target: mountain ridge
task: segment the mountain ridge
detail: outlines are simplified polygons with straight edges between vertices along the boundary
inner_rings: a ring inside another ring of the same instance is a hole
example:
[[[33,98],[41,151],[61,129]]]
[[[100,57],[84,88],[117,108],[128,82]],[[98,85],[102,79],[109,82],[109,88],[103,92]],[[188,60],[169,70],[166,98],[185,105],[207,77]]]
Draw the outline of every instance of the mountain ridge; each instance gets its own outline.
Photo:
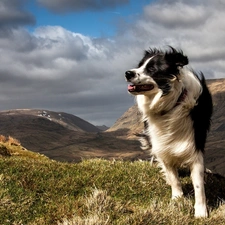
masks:
[[[0,135],[11,136],[17,139],[22,143],[24,147],[31,150],[45,155],[52,159],[60,161],[78,162],[85,158],[102,158],[111,159],[115,158],[134,159],[140,156],[142,158],[143,153],[139,150],[139,144],[137,141],[129,140],[115,136],[113,132],[106,133],[95,127],[82,119],[67,113],[60,112],[55,112],[47,110],[31,109],[19,109],[15,110],[9,110],[0,112]]]
[[[8,110],[0,111],[0,116],[5,116],[9,117],[11,116],[13,120],[13,116],[20,115],[20,116],[25,115],[31,116],[48,119],[48,120],[59,124],[71,130],[78,131],[94,132],[98,132],[101,130],[95,126],[87,121],[83,119],[72,114],[67,113],[63,112],[56,112],[48,110],[42,109],[10,109],[12,110]]]

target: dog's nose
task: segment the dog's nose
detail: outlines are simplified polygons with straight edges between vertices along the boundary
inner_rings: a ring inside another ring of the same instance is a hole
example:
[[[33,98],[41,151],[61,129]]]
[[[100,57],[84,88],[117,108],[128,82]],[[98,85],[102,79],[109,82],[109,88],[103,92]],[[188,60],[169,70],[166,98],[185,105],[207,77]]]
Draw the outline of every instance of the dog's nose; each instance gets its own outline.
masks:
[[[125,74],[126,79],[129,80],[134,77],[135,77],[135,72],[131,71],[126,71]]]

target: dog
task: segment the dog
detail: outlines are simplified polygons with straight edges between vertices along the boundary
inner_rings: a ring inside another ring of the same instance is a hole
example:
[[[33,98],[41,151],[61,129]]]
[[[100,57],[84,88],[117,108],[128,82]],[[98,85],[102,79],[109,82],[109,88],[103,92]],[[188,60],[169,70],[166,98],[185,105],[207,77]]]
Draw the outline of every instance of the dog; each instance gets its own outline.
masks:
[[[178,168],[184,166],[190,168],[191,176],[195,194],[195,217],[208,217],[204,184],[204,151],[207,135],[211,122],[211,117],[213,110],[212,97],[206,83],[203,73],[197,73],[193,70],[186,67],[189,62],[188,57],[184,55],[182,51],[169,46],[169,49],[163,50],[155,48],[147,50],[136,68],[126,71],[125,74],[126,81],[132,83],[128,85],[128,92],[136,96],[137,105],[142,115],[145,130],[142,136],[144,138],[141,142],[143,148],[151,148],[151,154],[155,157],[163,171],[167,182],[171,186],[172,192],[172,200],[184,196],[178,174]]]

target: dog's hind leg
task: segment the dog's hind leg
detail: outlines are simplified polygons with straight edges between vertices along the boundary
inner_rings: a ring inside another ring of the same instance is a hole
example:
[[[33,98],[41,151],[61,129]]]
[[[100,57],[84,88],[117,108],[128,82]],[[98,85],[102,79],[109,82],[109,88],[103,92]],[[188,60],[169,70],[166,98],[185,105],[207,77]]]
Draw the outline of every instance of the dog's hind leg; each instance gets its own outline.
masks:
[[[181,184],[178,176],[178,172],[176,167],[170,166],[162,165],[163,172],[165,173],[167,183],[171,186],[172,192],[172,199],[176,199],[183,196],[183,193]]]
[[[208,215],[206,203],[205,191],[204,186],[204,169],[203,156],[202,152],[199,152],[198,157],[197,157],[195,162],[192,165],[190,169],[191,169],[191,173],[192,181],[194,187],[195,195],[195,217],[207,217]]]

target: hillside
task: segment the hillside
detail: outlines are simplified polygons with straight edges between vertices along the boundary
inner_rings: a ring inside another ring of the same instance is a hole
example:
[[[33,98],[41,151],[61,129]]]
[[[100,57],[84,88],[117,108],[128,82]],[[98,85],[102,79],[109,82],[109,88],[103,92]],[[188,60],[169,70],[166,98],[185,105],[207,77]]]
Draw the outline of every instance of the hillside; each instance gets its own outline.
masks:
[[[27,110],[13,110],[0,112],[0,134],[7,136],[11,136],[19,140],[25,148],[30,149],[35,152],[38,152],[56,160],[62,161],[77,162],[84,158],[102,157],[107,159],[118,158],[128,159],[143,158],[145,153],[140,152],[139,143],[133,140],[125,140],[110,133],[99,132],[100,130],[91,124],[75,116],[65,113],[60,112],[60,113],[44,110]]]
[[[208,173],[205,174],[206,185],[205,183],[207,201],[210,213],[210,218],[196,220],[193,216],[193,206],[194,202],[193,189],[188,173],[185,171],[180,171],[182,185],[185,193],[185,197],[176,201],[170,201],[170,188],[163,179],[158,167],[152,166],[147,162],[143,161],[127,162],[129,161],[110,161],[99,159],[85,160],[79,163],[63,163],[48,159],[47,157],[29,151],[19,144],[17,140],[10,138],[9,140],[0,138],[0,142],[0,196],[0,224],[9,225],[15,224],[40,225],[120,225],[128,224],[137,225],[155,224],[182,225],[196,224],[197,225],[220,225],[224,224],[225,216],[225,209],[224,205],[225,195],[225,178],[214,174]]]
[[[212,120],[211,130],[209,134],[206,149],[205,157],[206,167],[210,169],[215,172],[225,175],[225,115],[225,79],[220,79],[216,80],[207,80],[208,85],[213,97],[213,101],[214,109]],[[141,117],[140,113],[139,113],[136,105],[134,105],[124,113],[108,131],[111,132],[120,133],[120,135],[125,136],[129,139],[136,139],[134,134],[139,132],[143,129],[143,125],[140,121]]]
[[[0,120],[1,126],[4,126],[3,130],[7,129],[7,126],[11,124],[10,130],[12,130],[14,126],[20,126],[20,125],[27,126],[28,129],[32,125],[32,121],[36,126],[37,124],[35,120],[43,121],[47,120],[53,123],[48,123],[50,124],[57,123],[55,124],[60,125],[68,129],[75,131],[97,132],[101,131],[100,130],[100,129],[88,122],[74,115],[62,112],[56,112],[47,110],[33,109],[14,109],[16,110],[1,111],[0,114]],[[27,124],[27,125],[26,124],[26,120],[28,120]]]

